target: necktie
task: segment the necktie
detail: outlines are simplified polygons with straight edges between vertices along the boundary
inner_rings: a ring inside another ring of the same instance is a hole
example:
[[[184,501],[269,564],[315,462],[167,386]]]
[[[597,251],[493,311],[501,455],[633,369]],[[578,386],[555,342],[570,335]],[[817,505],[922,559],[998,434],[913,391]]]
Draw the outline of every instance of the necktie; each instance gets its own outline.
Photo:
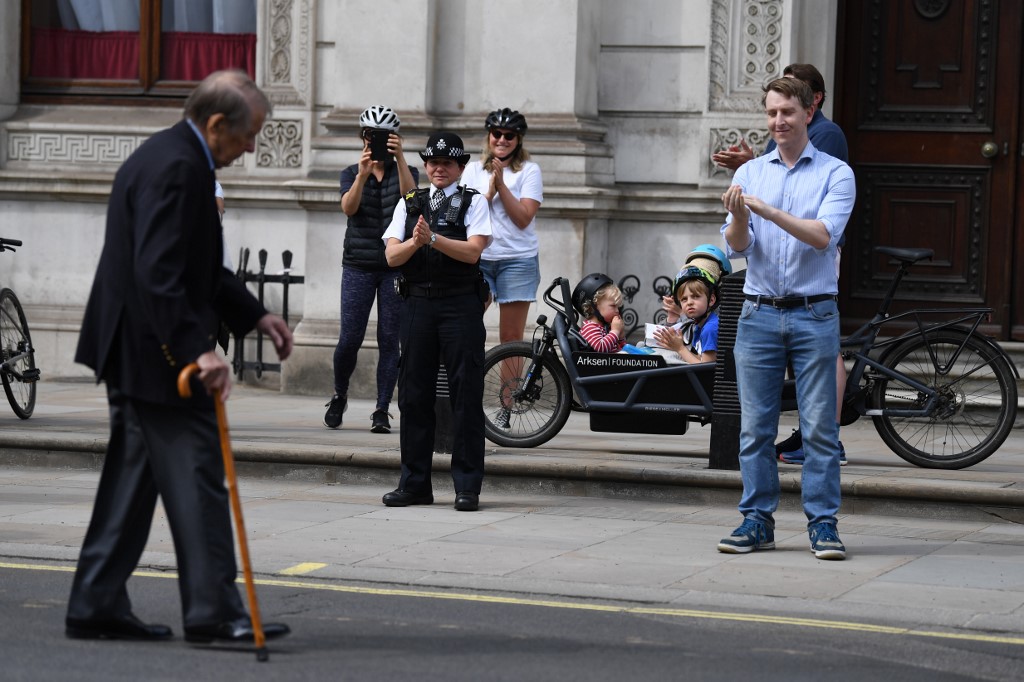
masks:
[[[445,192],[441,189],[436,189],[430,199],[429,206],[432,214],[434,213],[439,209],[445,198]]]

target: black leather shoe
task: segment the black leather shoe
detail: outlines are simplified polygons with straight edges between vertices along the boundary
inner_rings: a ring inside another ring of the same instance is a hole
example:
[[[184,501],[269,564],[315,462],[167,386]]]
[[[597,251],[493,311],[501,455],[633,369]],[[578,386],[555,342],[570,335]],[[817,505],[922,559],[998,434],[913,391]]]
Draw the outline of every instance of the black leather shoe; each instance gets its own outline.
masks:
[[[160,624],[148,624],[143,622],[133,614],[129,613],[125,615],[105,619],[87,620],[76,619],[70,617],[66,618],[66,637],[73,639],[116,639],[153,641],[170,639],[174,636],[170,627]]]
[[[418,493],[397,489],[384,495],[382,499],[384,505],[391,507],[402,507],[412,505],[428,505],[433,504],[434,499],[432,493]]]
[[[185,641],[193,643],[208,643],[214,640],[233,642],[250,642],[254,640],[254,631],[249,618],[245,617],[234,620],[205,626],[185,627]],[[285,636],[290,633],[290,628],[284,623],[264,623],[262,627],[265,639],[269,640]]]
[[[479,494],[468,492],[461,492],[456,495],[454,506],[454,509],[458,511],[477,511],[479,506]]]

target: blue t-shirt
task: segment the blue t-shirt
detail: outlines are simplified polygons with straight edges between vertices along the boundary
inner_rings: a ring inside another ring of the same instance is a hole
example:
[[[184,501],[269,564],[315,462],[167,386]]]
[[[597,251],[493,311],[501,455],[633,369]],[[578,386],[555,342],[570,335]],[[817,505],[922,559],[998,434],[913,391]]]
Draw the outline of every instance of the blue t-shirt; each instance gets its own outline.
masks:
[[[698,340],[694,351],[698,354],[706,352],[717,352],[717,344],[719,329],[719,316],[717,312],[713,312],[708,316],[703,325],[698,325]]]
[[[717,311],[710,313],[703,323],[694,325],[694,333],[697,338],[693,341],[692,350],[699,355],[705,352],[717,352],[718,347],[717,344],[719,329],[719,316]],[[678,329],[682,329],[689,323],[689,319],[677,323],[673,326]]]

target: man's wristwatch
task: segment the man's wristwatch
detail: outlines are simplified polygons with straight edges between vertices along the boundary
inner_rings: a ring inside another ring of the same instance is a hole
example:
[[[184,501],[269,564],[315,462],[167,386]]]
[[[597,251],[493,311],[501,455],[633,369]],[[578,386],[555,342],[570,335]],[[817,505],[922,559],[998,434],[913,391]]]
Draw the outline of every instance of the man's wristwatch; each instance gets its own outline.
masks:
[[[435,244],[436,240],[436,233],[432,232],[430,236],[429,245],[432,246]]]

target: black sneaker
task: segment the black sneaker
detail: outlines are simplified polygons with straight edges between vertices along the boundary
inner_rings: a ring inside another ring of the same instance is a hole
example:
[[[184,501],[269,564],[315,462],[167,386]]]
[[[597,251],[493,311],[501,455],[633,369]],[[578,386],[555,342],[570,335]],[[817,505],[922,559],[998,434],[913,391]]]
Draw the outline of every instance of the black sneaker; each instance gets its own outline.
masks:
[[[781,459],[781,456],[785,453],[791,453],[802,449],[802,437],[799,429],[796,429],[788,438],[775,445],[776,457]]]
[[[341,397],[334,395],[326,405],[327,410],[323,419],[324,425],[329,428],[335,429],[341,426],[343,415],[347,408],[347,397]]]
[[[386,410],[377,409],[371,416],[371,433],[382,433],[386,434],[391,432],[391,427],[389,419],[390,415]]]
[[[494,425],[501,429],[508,430],[511,428],[510,421],[511,411],[506,408],[502,408],[498,413],[493,421]]]

